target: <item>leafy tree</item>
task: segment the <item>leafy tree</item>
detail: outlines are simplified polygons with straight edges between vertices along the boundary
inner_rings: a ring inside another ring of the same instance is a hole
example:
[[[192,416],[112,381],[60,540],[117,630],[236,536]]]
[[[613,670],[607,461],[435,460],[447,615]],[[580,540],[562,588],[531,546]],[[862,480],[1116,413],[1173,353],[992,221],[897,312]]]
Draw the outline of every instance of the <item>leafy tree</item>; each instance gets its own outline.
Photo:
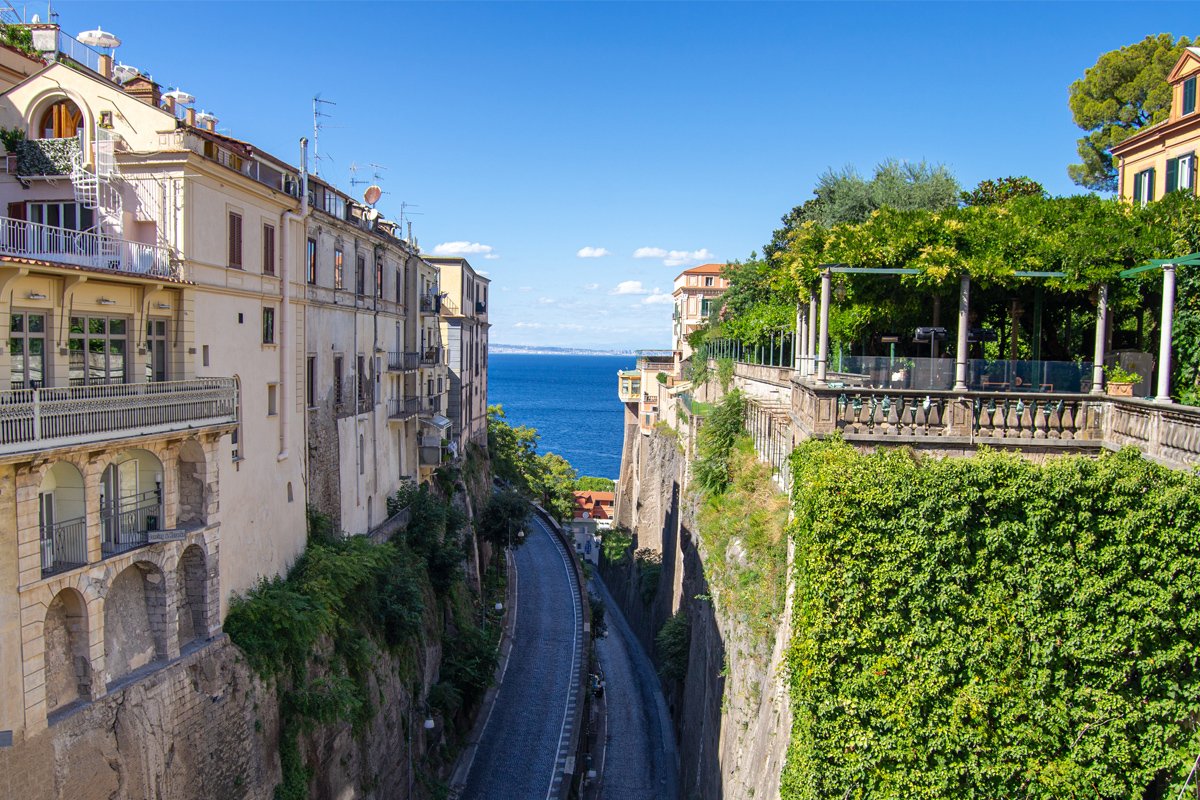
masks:
[[[488,442],[493,474],[516,488],[527,496],[535,496],[541,483],[541,467],[537,455],[537,444],[539,436],[536,430],[527,426],[513,426],[508,423],[502,407],[498,405],[488,406]]]
[[[711,495],[721,494],[729,485],[731,477],[730,456],[737,437],[742,432],[745,409],[745,401],[738,390],[729,392],[708,418],[698,434],[698,457],[694,469],[694,475],[698,486],[705,492]]]
[[[581,476],[575,480],[575,490],[580,491],[615,491],[615,481],[607,478],[590,476]]]
[[[483,539],[499,547],[516,546],[521,541],[517,534],[528,524],[530,513],[529,502],[515,490],[505,489],[493,494],[476,524],[479,536]]]
[[[554,453],[546,453],[538,457],[540,478],[538,489],[542,506],[558,520],[563,521],[572,518],[574,511],[574,489],[577,475],[574,469],[566,459]]]
[[[654,640],[660,657],[659,675],[666,680],[683,681],[686,677],[689,657],[690,635],[690,621],[684,609],[680,609],[664,622]]]
[[[1025,176],[1016,177],[1010,176],[997,179],[987,179],[982,181],[970,192],[965,191],[960,194],[960,201],[967,206],[982,206],[1002,204],[1015,197],[1024,196],[1047,197],[1046,191],[1041,184]]]
[[[1102,55],[1083,77],[1071,84],[1069,104],[1075,123],[1088,133],[1078,140],[1078,152],[1082,162],[1068,166],[1068,174],[1075,183],[1094,190],[1112,192],[1117,188],[1117,175],[1110,149],[1142,128],[1166,119],[1170,109],[1171,91],[1165,78],[1191,41],[1186,35],[1177,40],[1170,34],[1162,33]]]

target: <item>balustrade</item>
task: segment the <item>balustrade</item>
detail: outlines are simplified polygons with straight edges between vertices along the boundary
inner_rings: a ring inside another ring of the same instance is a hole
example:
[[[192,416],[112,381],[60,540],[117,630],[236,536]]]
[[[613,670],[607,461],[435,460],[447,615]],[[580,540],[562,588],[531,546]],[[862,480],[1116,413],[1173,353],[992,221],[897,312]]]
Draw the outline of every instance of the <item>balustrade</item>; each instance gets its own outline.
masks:
[[[43,578],[70,569],[85,565],[87,560],[86,520],[82,517],[41,526],[40,542]]]
[[[170,251],[163,247],[130,241],[91,231],[79,231],[0,216],[0,254],[89,268],[137,275],[176,279],[183,279],[183,268],[172,261]]]
[[[0,455],[113,438],[118,435],[131,435],[197,427],[201,425],[237,422],[238,390],[235,380],[224,378],[205,378],[183,381],[9,390],[0,392]]]

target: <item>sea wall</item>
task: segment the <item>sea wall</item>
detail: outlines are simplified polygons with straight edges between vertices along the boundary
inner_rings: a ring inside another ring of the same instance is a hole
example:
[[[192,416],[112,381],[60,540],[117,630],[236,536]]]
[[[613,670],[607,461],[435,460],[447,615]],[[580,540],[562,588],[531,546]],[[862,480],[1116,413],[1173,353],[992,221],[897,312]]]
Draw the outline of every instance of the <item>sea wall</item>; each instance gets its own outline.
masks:
[[[679,610],[687,616],[690,633],[686,674],[682,681],[663,680],[678,743],[682,797],[730,800],[776,797],[792,724],[781,666],[789,635],[790,602],[771,641],[761,640],[722,608],[705,576],[705,554],[698,528],[698,499],[687,487],[689,460],[684,444],[691,437],[676,437],[662,430],[646,436],[627,425],[618,495],[618,523],[628,525],[634,537],[629,556],[621,563],[602,562],[601,574],[642,645],[661,663],[654,639],[665,622]]]

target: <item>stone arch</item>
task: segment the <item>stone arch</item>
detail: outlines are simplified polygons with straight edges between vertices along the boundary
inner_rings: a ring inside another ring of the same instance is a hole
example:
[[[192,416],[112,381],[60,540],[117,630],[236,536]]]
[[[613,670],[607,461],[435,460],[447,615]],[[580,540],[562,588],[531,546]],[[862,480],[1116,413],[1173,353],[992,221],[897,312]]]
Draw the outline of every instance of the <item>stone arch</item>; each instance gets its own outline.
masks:
[[[48,606],[43,628],[46,707],[49,713],[78,701],[91,699],[91,665],[89,655],[89,635],[86,603],[82,595],[74,589],[66,588],[57,593]]]
[[[62,86],[49,86],[30,101],[25,117],[28,121],[27,138],[38,139],[46,138],[43,124],[53,108],[62,104],[70,111],[78,111],[85,153],[91,137],[89,132],[94,124],[94,118],[89,107],[82,96]],[[78,134],[68,132],[67,139]]]
[[[178,640],[180,648],[195,640],[207,638],[209,633],[207,618],[208,589],[207,580],[207,561],[203,550],[196,544],[188,546],[181,555],[176,570],[175,586],[178,614]]]
[[[55,461],[43,471],[38,488],[38,528],[42,575],[47,576],[87,564],[86,494],[84,476],[76,465],[68,461]]]
[[[138,561],[118,574],[109,585],[104,604],[104,643],[106,683],[111,683],[146,665],[167,658],[167,601],[164,572],[156,565],[147,561]]]
[[[70,138],[81,135],[83,130],[83,114],[77,103],[65,97],[49,104],[44,108],[38,118],[38,124],[36,130],[37,138],[45,139],[54,138]]]
[[[113,456],[102,472],[100,483],[100,510],[102,550],[107,557],[146,544],[148,531],[162,529],[164,522],[163,489],[164,467],[159,454],[146,449],[135,448],[123,451]]]
[[[177,473],[178,477],[177,496],[176,527],[203,526],[207,521],[208,486],[206,457],[202,447],[195,439],[189,439],[179,448],[177,460]]]

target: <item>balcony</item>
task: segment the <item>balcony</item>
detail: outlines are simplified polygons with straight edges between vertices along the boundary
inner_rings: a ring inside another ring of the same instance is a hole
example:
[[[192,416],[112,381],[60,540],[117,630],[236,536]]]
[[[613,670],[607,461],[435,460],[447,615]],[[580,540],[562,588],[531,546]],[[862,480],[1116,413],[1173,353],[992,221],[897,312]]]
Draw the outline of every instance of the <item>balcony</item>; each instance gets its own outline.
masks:
[[[395,397],[388,400],[388,418],[389,422],[402,422],[415,416],[418,412],[420,408],[420,398],[414,397],[403,398]]]
[[[442,314],[446,316],[458,316],[460,312],[457,305],[447,297],[442,296],[440,305]]]
[[[423,416],[431,416],[443,413],[443,408],[442,395],[437,395],[420,397],[419,413]]]
[[[366,378],[361,380],[352,376],[342,380],[340,384],[335,384],[334,410],[336,416],[347,416],[369,412],[376,404],[374,400],[374,382]]]
[[[436,346],[426,349],[421,355],[420,362],[423,367],[435,366],[445,363],[444,354],[444,348]]]
[[[417,370],[420,361],[421,353],[415,351],[411,352],[388,352],[387,368],[389,372],[411,372]]]
[[[10,390],[0,392],[0,456],[41,451],[46,449],[128,437],[187,430],[210,425],[235,424],[238,420],[238,386],[231,378],[204,378],[184,381]]]
[[[487,304],[482,301],[475,301],[475,311],[477,315],[481,315],[486,314],[487,308]]]
[[[102,556],[106,558],[150,544],[151,533],[160,530],[163,517],[161,491],[156,488],[117,498],[101,505],[102,543]]]
[[[426,467],[439,467],[445,459],[446,453],[444,442],[445,440],[438,436],[422,435],[419,441],[419,455],[420,465]]]
[[[427,313],[436,314],[440,313],[442,306],[442,295],[433,292],[421,295],[419,304],[421,313]]]
[[[48,577],[55,574],[85,565],[87,560],[86,522],[84,516],[56,523],[42,524],[40,531],[40,545],[43,577]]]
[[[183,280],[183,271],[180,265],[172,263],[170,251],[165,248],[121,239],[92,232],[83,232],[4,217],[0,217],[0,256],[11,256],[140,276]]]

